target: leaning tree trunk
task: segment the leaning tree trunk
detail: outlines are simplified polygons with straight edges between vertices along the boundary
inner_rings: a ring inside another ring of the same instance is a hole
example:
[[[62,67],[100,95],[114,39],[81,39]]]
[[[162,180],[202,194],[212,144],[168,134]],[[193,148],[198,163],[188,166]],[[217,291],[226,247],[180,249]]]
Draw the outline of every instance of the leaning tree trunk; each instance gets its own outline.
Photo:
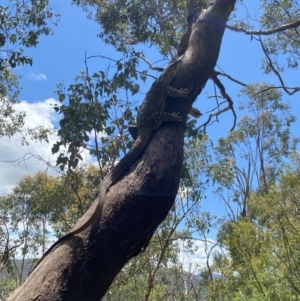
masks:
[[[97,221],[88,229],[66,241],[49,254],[19,288],[10,296],[9,301],[31,301],[35,300],[50,301],[60,300],[65,301],[99,301],[104,296],[113,280],[125,264],[147,246],[155,230],[165,217],[172,206],[179,186],[180,172],[183,160],[183,145],[185,126],[174,122],[164,124],[153,136],[142,157],[135,163],[130,172],[111,188],[107,194],[103,210],[101,221]],[[188,35],[181,44],[181,49],[183,64],[177,76],[173,79],[171,86],[178,88],[190,88],[190,96],[186,99],[167,99],[166,112],[179,112],[185,120],[194,100],[200,94],[216,64],[226,23],[233,8],[236,0],[215,0],[214,4],[201,14],[193,19]]]

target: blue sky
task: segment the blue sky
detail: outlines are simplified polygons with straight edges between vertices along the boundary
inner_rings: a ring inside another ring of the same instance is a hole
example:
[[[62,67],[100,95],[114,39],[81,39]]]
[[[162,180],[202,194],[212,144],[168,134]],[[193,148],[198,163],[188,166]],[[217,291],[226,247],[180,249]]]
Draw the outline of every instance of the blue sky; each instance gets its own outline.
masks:
[[[120,59],[121,54],[116,52],[112,47],[103,44],[97,36],[100,30],[98,24],[86,18],[86,14],[76,6],[71,6],[65,1],[51,1],[62,16],[57,26],[53,25],[54,35],[43,37],[35,49],[26,49],[26,54],[33,59],[33,67],[21,67],[16,71],[22,76],[21,83],[23,87],[21,94],[22,108],[28,110],[28,115],[32,124],[40,124],[48,125],[57,123],[58,118],[49,104],[55,102],[56,95],[54,93],[55,85],[63,81],[66,86],[72,83],[79,70],[85,70],[84,59],[85,55],[102,55]],[[218,66],[226,73],[244,83],[252,83],[262,81],[267,81],[279,85],[278,80],[272,75],[265,76],[260,69],[262,54],[258,43],[243,34],[230,32],[226,30],[218,62]],[[6,193],[17,183],[21,176],[45,168],[44,164],[29,155],[36,153],[55,164],[55,159],[51,154],[51,144],[31,144],[25,147],[15,147],[18,143],[19,135],[12,138],[3,140],[2,144],[8,151],[0,150],[0,160],[9,161],[28,156],[29,161],[19,161],[12,163],[6,163],[0,162],[0,169],[6,173],[0,172],[0,193]],[[220,116],[219,123],[215,123],[207,129],[210,137],[215,141],[222,136],[226,136],[233,123],[233,115],[229,112]],[[209,82],[194,105],[204,113],[204,117],[199,120],[199,126],[205,119],[205,115],[212,103],[207,97],[213,93],[212,84]],[[225,209],[215,195],[211,195],[203,204],[203,209],[219,213]],[[241,87],[221,77],[227,91],[238,107],[238,99],[237,94]],[[109,65],[107,60],[97,58],[89,61],[90,72],[104,70]],[[157,50],[144,47],[145,55],[153,63],[160,58]],[[284,99],[288,99],[294,106],[294,114],[298,115],[300,107],[299,96],[289,97],[284,93]],[[285,74],[288,85],[296,85],[298,79],[296,71]],[[143,94],[135,94],[133,100],[143,100]],[[294,135],[299,136],[299,123],[293,129]],[[250,0],[244,1],[245,5],[252,4],[257,1]],[[141,60],[141,70],[147,69],[146,64]],[[142,86],[142,91],[146,92],[150,82],[149,80],[146,86]],[[53,136],[50,142],[54,142],[57,137]]]
[[[22,68],[19,72],[23,74],[22,84],[24,88],[22,92],[22,99],[32,102],[45,99],[45,97],[55,97],[53,92],[57,83],[63,81],[67,84],[72,82],[79,69],[84,69],[84,62],[85,52],[87,51],[88,55],[103,53],[103,49],[106,48],[104,53],[108,51],[112,53],[109,47],[105,47],[97,36],[99,28],[95,22],[86,19],[85,14],[76,5],[58,4],[56,7],[61,16],[60,21],[57,26],[51,24],[55,35],[49,36],[42,36],[36,48],[26,50],[27,55],[33,58],[34,62],[32,67]],[[28,78],[27,74],[41,74],[46,76],[46,80],[35,81]],[[100,66],[100,60],[96,63]],[[54,1],[60,4],[61,1]]]

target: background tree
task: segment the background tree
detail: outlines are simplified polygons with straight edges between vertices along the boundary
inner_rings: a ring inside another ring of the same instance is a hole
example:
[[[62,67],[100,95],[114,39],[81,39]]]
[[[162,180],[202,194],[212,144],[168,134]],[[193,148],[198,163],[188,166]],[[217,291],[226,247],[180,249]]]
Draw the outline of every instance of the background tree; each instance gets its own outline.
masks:
[[[220,274],[221,278],[209,279],[205,283],[208,289],[208,300],[214,300],[218,298],[225,300],[274,300],[293,299],[298,286],[293,286],[293,291],[280,288],[287,285],[282,276],[287,268],[290,273],[297,274],[297,266],[285,265],[281,243],[277,239],[287,241],[286,248],[291,248],[289,241],[295,238],[282,237],[289,232],[281,219],[277,219],[282,213],[277,206],[281,207],[283,211],[288,211],[289,205],[284,205],[290,197],[286,197],[277,191],[284,189],[290,190],[293,185],[285,180],[294,172],[289,173],[290,165],[284,166],[282,162],[288,161],[294,153],[294,165],[296,178],[299,158],[295,159],[295,151],[300,139],[291,137],[290,126],[296,119],[291,113],[290,105],[281,99],[281,93],[272,89],[266,89],[266,85],[250,86],[245,90],[247,98],[241,102],[241,110],[246,109],[246,114],[237,125],[236,130],[232,131],[228,137],[220,139],[214,149],[216,162],[208,166],[208,173],[216,187],[216,191],[228,209],[228,215],[224,219],[218,232],[218,242],[223,250],[213,254],[213,264],[203,271],[204,275],[211,271]],[[293,216],[285,212],[285,217],[288,221]],[[292,224],[293,231],[298,231],[297,224]],[[277,226],[285,233],[279,235]],[[293,285],[294,281],[291,276],[289,285]],[[297,197],[294,197],[294,205],[297,206]],[[274,209],[273,216],[266,214]],[[277,260],[282,260],[281,266]],[[277,197],[273,196],[278,193]]]
[[[287,102],[282,100],[282,94],[277,90],[271,89],[265,84],[251,86],[249,85],[243,89],[241,95],[242,99],[239,109],[245,114],[238,123],[236,130],[230,132],[228,137],[219,139],[218,143],[214,149],[214,154],[216,162],[208,167],[209,178],[211,178],[216,187],[216,191],[227,207],[229,220],[236,221],[241,217],[247,217],[251,222],[252,218],[251,208],[249,204],[252,192],[258,189],[262,192],[267,192],[269,185],[275,183],[278,173],[278,169],[283,159],[288,157],[296,148],[300,138],[292,138],[290,129],[291,124],[295,122],[296,118],[291,112],[291,107]]]
[[[3,271],[7,277],[7,282],[2,281],[2,288],[6,293],[7,298],[8,289],[13,289],[22,283],[27,275],[28,271],[32,268],[34,263],[31,256],[39,255],[40,249],[45,250],[47,230],[46,226],[49,216],[49,205],[51,198],[51,190],[56,180],[52,177],[47,177],[45,173],[39,172],[34,177],[28,176],[24,177],[13,190],[11,194],[1,197],[0,207],[1,215],[0,225],[1,227],[1,245],[0,254],[2,254],[2,263]]]
[[[52,8],[48,6],[48,0],[32,1],[23,1],[15,0],[13,1],[5,1],[5,4],[0,5],[0,83],[0,138],[4,136],[10,137],[15,133],[25,131],[22,128],[25,122],[26,112],[17,110],[16,106],[21,88],[19,85],[19,76],[14,73],[13,69],[21,65],[32,65],[32,58],[28,57],[24,52],[24,48],[37,47],[39,36],[52,34],[51,24],[56,25],[60,16],[58,13],[54,13]],[[47,134],[51,131],[42,127],[35,128],[26,130],[27,134],[33,139],[47,140]],[[24,136],[23,141],[24,144],[26,140]]]
[[[68,231],[71,227],[86,210],[98,191],[99,181],[94,182],[98,177],[98,171],[92,166],[87,168],[81,167],[75,171],[63,174],[56,178],[40,171],[32,176],[25,176],[13,189],[12,193],[1,197],[0,207],[1,217],[0,223],[1,229],[0,235],[1,243],[0,251],[2,272],[6,275],[6,281],[2,279],[1,289],[4,292],[2,297],[5,301],[11,291],[22,283],[31,269],[36,262],[35,258],[39,257],[44,254],[52,240],[49,240],[49,228],[54,229],[55,234],[58,238]]]
[[[220,254],[216,255],[212,269],[223,276],[213,281],[210,287],[211,299],[220,298],[224,300],[291,300],[296,299],[299,293],[299,284],[298,280],[299,274],[298,249],[298,240],[299,226],[297,217],[299,206],[299,154],[294,154],[293,164],[286,164],[279,169],[279,181],[275,184],[271,184],[267,193],[252,193],[250,202],[255,220],[251,223],[244,219],[237,222],[228,222],[222,237],[222,242],[228,251],[226,255]]]

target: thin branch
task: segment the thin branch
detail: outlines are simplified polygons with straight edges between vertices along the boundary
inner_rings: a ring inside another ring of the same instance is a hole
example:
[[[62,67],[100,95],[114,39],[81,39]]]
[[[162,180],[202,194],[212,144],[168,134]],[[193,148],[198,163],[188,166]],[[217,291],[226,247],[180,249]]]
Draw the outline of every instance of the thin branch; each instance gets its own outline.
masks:
[[[280,89],[297,90],[291,94],[293,94],[299,90],[300,90],[300,88],[298,87],[294,87],[278,86],[271,86],[266,88],[261,90],[255,94],[253,95],[255,96],[259,95],[259,94],[267,91],[273,89]]]
[[[55,173],[60,174],[61,174],[61,170],[55,166],[50,163],[50,162],[45,160],[40,156],[36,154],[32,154],[29,149],[29,152],[27,153],[21,158],[16,159],[12,160],[0,160],[0,162],[10,163],[14,163],[17,162],[20,167],[21,162],[24,163],[25,167],[29,174],[30,173],[27,167],[26,161],[28,161],[33,158],[38,160],[40,162],[47,166],[46,169],[51,168]]]
[[[241,82],[233,78],[227,74],[222,72],[216,71],[215,72],[216,76],[220,75],[223,76],[224,76],[236,83],[237,83],[242,86],[244,87],[248,85],[246,84]]]
[[[101,58],[107,59],[111,61],[116,62],[116,63],[120,61],[118,60],[117,60],[101,55],[93,55],[88,57],[87,58],[87,59],[100,57]],[[136,72],[145,76],[151,77],[152,78],[156,80],[156,77],[149,74],[146,74],[137,70],[135,70]],[[163,72],[164,68],[156,67],[153,68],[158,68],[162,69]],[[154,70],[160,71],[162,70],[155,69]]]
[[[226,207],[230,210],[231,214],[231,217],[229,212],[227,212],[227,213],[229,217],[232,221],[237,221],[237,219],[232,207],[230,204],[230,201],[227,201],[224,195],[218,192],[219,197],[220,197],[225,204]],[[237,205],[241,206],[240,204]]]
[[[165,71],[164,70],[164,68],[160,67],[156,67],[152,65],[150,61],[145,58],[142,54],[139,54],[139,57],[143,60],[148,64],[150,69],[161,72]]]
[[[219,89],[223,98],[227,100],[228,104],[228,106],[227,108],[231,110],[234,116],[234,122],[232,128],[229,130],[232,131],[233,131],[235,127],[236,123],[236,121],[237,117],[234,108],[234,104],[230,96],[226,93],[224,85],[221,82],[217,77],[215,70],[212,73],[211,77],[214,82]]]
[[[2,258],[0,258],[0,271],[4,266],[8,261],[9,259],[10,250],[9,247],[9,237],[8,235],[7,240],[5,244],[5,246],[2,256]]]
[[[229,131],[233,131],[235,127],[237,117],[234,109],[233,102],[230,96],[226,93],[225,88],[221,82],[217,77],[217,72],[214,70],[211,75],[211,78],[215,84],[219,89],[223,98],[227,101],[228,105],[228,106],[219,111],[215,113],[211,113],[208,118],[208,120],[199,127],[198,128],[199,130],[202,126],[203,127],[205,132],[206,126],[212,121],[210,120],[214,117],[218,118],[217,117],[220,115],[225,112],[229,110],[231,110],[234,116],[234,122],[232,127]],[[220,105],[221,104],[218,104],[218,109]]]
[[[100,55],[92,55],[86,58],[87,60],[93,58],[98,58],[98,57],[106,59],[114,62],[118,62],[120,60],[116,60],[106,56]]]
[[[263,51],[266,57],[269,64],[269,66],[278,78],[280,82],[282,85],[282,87],[287,94],[292,95],[297,92],[300,91],[300,87],[292,88],[293,91],[291,92],[287,89],[291,89],[286,87],[280,74],[275,68],[271,59],[266,48],[265,47],[260,37],[258,40],[260,43]]]
[[[99,152],[99,146],[97,136],[97,130],[96,132],[98,118],[96,117],[98,116],[93,116],[93,125],[94,129],[93,131],[94,135],[95,149],[97,150],[96,153],[97,161],[100,172],[102,179],[104,178],[102,166],[100,163],[101,162],[101,158]],[[95,106],[96,101],[93,94],[91,85],[89,73],[87,61],[87,50],[85,53],[85,58],[86,76],[87,76],[86,81],[87,86],[92,100],[93,106]],[[93,113],[95,112],[93,109]]]
[[[266,30],[248,30],[240,27],[236,27],[231,25],[226,25],[226,28],[238,32],[242,32],[249,35],[269,35],[283,31],[289,29],[295,28],[299,26],[300,26],[300,20],[297,20],[297,21],[289,23],[276,27],[272,29]]]
[[[206,260],[206,265],[212,282],[213,280],[213,278],[211,268],[209,262],[210,256],[213,250],[217,245],[218,247],[218,243],[214,243],[212,247],[210,247],[209,251],[208,248],[206,238],[206,236],[204,235],[205,242],[205,246]]]
[[[174,286],[160,298],[156,301],[160,301],[170,296],[172,293],[173,292],[177,289],[184,283],[188,280],[192,278],[193,274],[192,273],[189,275],[181,281],[177,283],[178,284]]]
[[[144,267],[149,261],[149,255],[141,264],[136,270],[133,270],[133,272],[129,273],[130,274],[123,279],[118,282],[114,282],[110,287],[110,289],[111,289],[120,285],[123,283],[125,283],[129,282],[130,279],[136,274],[141,271]]]

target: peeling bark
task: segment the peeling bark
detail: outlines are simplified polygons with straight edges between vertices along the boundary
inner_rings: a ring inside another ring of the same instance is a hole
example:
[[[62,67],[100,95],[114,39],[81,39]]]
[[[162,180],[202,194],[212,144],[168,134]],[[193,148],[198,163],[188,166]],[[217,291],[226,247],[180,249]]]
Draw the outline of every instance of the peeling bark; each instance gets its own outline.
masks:
[[[185,126],[174,123],[164,124],[153,136],[143,155],[124,178],[108,190],[101,220],[94,223],[92,227],[64,242],[52,251],[17,290],[10,297],[7,301],[35,301],[39,300],[48,301],[99,301],[104,296],[113,280],[125,264],[147,246],[152,235],[159,224],[163,221],[174,202],[179,185],[181,168],[183,159],[183,142]],[[179,112],[186,119],[194,101],[205,85],[217,62],[225,26],[236,0],[215,0],[214,4],[198,17],[192,25],[186,49],[182,51],[183,66],[170,85],[176,88],[182,88],[189,87],[191,94],[187,99],[168,99],[166,108],[167,112]]]

